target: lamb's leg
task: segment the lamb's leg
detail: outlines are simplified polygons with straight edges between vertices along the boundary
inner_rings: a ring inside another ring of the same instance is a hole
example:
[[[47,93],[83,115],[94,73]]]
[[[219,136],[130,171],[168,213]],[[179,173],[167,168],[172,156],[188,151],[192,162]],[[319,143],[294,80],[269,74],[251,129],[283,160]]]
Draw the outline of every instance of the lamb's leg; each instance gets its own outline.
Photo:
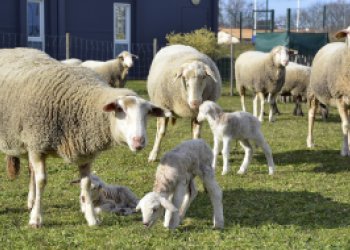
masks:
[[[180,209],[180,221],[182,221],[185,216],[186,213],[191,203],[195,198],[197,196],[198,192],[195,185],[194,179],[191,179],[189,184],[184,198]]]
[[[91,196],[91,186],[90,173],[91,167],[89,163],[84,165],[79,166],[79,168],[81,179],[81,183],[80,181],[81,187],[81,194],[80,198],[81,200],[85,205],[84,204],[85,210],[85,217],[87,221],[89,226],[93,226],[98,224],[98,220],[95,213],[93,204]]]
[[[35,201],[32,209],[30,215],[29,225],[34,228],[36,228],[41,227],[42,223],[41,204],[41,199],[44,189],[46,185],[46,177],[45,160],[44,156],[39,153],[31,152],[28,153],[29,157],[29,161],[32,165],[35,178]]]
[[[252,158],[253,151],[252,147],[249,142],[248,140],[239,140],[240,144],[244,149],[245,153],[243,161],[241,165],[237,174],[245,174],[250,163]]]
[[[342,99],[337,99],[336,102],[338,110],[341,120],[342,124],[343,142],[341,153],[341,156],[350,156],[349,149],[348,139],[349,127],[349,118],[346,105]]]
[[[255,94],[253,101],[253,115],[256,117],[258,117],[258,111],[257,113],[258,105],[258,94]]]
[[[204,186],[208,192],[210,197],[214,212],[214,216],[213,220],[214,228],[221,229],[224,227],[223,205],[222,202],[222,191],[215,179],[215,176],[213,172],[204,172],[202,177],[201,175],[200,177],[203,182]]]
[[[307,143],[307,147],[309,148],[314,147],[313,135],[314,121],[317,107],[318,103],[318,101],[314,96],[310,98],[310,104],[308,114],[308,130]]]
[[[193,139],[197,139],[200,138],[201,132],[202,123],[197,121],[196,117],[195,119],[194,117],[191,121],[192,125],[192,129]]]
[[[245,99],[245,95],[243,92],[240,96],[241,105],[242,107],[242,111],[246,112]]]
[[[273,159],[272,152],[270,147],[266,141],[262,133],[259,131],[255,140],[256,145],[262,148],[265,155],[266,161],[267,159],[269,175],[273,175],[274,174],[275,166]]]
[[[166,132],[166,129],[168,124],[169,118],[165,117],[158,117],[157,120],[157,131],[155,140],[153,148],[149,156],[148,161],[151,162],[155,161],[157,157],[160,147],[162,138],[163,138]]]
[[[220,145],[220,141],[218,137],[214,136],[214,140],[213,153],[213,159],[212,166],[213,170],[215,170],[217,162],[217,160],[220,148],[219,149]]]
[[[164,221],[163,225],[165,226],[163,227],[169,228],[170,222],[172,217],[172,213],[171,211],[166,209],[165,212]],[[173,196],[173,194],[171,194],[168,198],[168,200],[172,202]]]
[[[258,92],[257,94],[259,99],[260,99],[260,108],[259,121],[261,122],[263,121],[264,111],[265,98],[263,93],[262,92]]]
[[[223,147],[222,151],[223,161],[223,168],[222,175],[226,175],[229,171],[229,164],[230,146],[231,138],[227,137],[224,137],[223,140]]]
[[[33,208],[35,200],[35,177],[33,168],[30,162],[28,164],[29,173],[30,177],[29,188],[27,204],[28,206],[28,210],[31,210]]]
[[[177,184],[172,201],[174,206],[179,209],[180,209],[181,205],[183,202],[186,192],[187,185],[185,183],[181,183],[181,182]],[[180,223],[180,216],[179,211],[177,211],[172,213],[171,218],[169,225],[170,230],[171,229],[175,229]]]

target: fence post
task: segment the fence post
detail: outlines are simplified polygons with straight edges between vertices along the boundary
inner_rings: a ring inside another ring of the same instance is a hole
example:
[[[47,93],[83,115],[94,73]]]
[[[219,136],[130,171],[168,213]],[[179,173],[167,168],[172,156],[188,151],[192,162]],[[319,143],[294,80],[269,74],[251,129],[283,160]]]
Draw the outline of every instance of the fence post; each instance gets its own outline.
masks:
[[[243,24],[242,23],[243,17],[242,16],[242,12],[240,12],[240,42],[242,42],[242,28]]]
[[[271,10],[271,30],[269,30],[273,33],[274,32],[274,28],[275,22],[274,21],[275,17],[275,13],[274,10]]]
[[[326,9],[327,9],[326,5],[324,5],[323,12],[323,31],[325,31],[326,25]]]
[[[234,78],[233,74],[234,58],[234,45],[231,40],[230,47],[230,96],[233,96],[233,78]]]
[[[153,40],[153,57],[156,55],[157,51],[157,40],[155,37]]]
[[[287,17],[286,24],[287,31],[289,34],[291,27],[291,21],[290,23],[291,19],[291,10],[289,7],[287,10],[287,15],[286,19]]]
[[[66,33],[66,59],[69,59],[70,57],[70,33]]]

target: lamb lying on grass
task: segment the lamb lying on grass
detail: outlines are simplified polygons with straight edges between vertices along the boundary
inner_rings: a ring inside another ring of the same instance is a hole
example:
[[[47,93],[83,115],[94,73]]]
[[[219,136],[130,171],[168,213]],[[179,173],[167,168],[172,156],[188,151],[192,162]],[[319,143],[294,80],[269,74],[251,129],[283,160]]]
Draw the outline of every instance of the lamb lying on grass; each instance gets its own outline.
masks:
[[[263,150],[268,163],[269,171],[269,175],[273,175],[275,167],[270,147],[267,143],[260,129],[261,125],[258,119],[249,113],[243,112],[224,113],[220,106],[211,101],[205,101],[199,108],[199,113],[197,119],[200,122],[207,120],[214,136],[214,145],[213,152],[214,156],[212,164],[213,169],[215,169],[219,150],[219,145],[220,141],[223,141],[223,148],[222,152],[223,158],[223,168],[222,175],[229,173],[229,161],[230,143],[232,139],[239,141],[245,152],[244,159],[237,174],[245,174],[252,158],[253,150],[250,141],[254,141],[256,145],[262,147]]]
[[[102,212],[110,212],[119,214],[124,215],[128,215],[134,213],[139,200],[137,197],[128,187],[116,185],[109,185],[103,182],[98,176],[92,174],[90,175],[91,185],[91,195],[96,215]],[[80,203],[82,212],[85,213],[85,201],[83,196],[81,193],[80,198]],[[73,184],[82,182],[78,179],[71,182]]]
[[[154,184],[153,191],[145,195],[138,204],[136,210],[142,210],[143,224],[147,227],[151,227],[164,212],[164,208],[166,209],[164,221],[164,227],[172,229],[176,228],[184,217],[187,210],[197,194],[194,179],[197,175],[200,177],[205,187],[209,194],[214,210],[214,228],[224,228],[224,223],[222,197],[222,191],[215,179],[215,174],[213,170],[210,166],[213,158],[210,147],[202,139],[196,139],[183,142],[172,150],[165,154],[161,159],[156,172],[156,179]]]

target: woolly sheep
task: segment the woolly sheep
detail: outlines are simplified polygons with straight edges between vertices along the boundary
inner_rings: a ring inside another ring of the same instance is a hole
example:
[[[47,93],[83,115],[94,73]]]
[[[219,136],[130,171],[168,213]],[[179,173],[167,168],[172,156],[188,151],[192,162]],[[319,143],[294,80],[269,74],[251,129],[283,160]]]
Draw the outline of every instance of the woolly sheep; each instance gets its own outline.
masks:
[[[36,182],[31,181],[28,202],[29,208],[32,208],[29,223],[33,228],[42,226],[41,203],[41,198],[46,182],[46,175],[45,159],[49,156],[57,156],[63,158],[66,162],[78,165],[82,179],[82,192],[86,202],[86,210],[85,217],[89,225],[96,225],[98,221],[94,212],[90,194],[90,184],[89,175],[92,162],[100,152],[118,144],[127,144],[131,151],[138,151],[145,147],[147,142],[146,129],[146,113],[158,116],[165,115],[164,110],[138,97],[133,91],[126,89],[115,89],[108,86],[92,71],[82,67],[73,67],[65,65],[51,58],[44,53],[34,49],[17,48],[15,49],[0,49],[0,150],[10,156],[28,155],[29,161],[32,166]]]
[[[105,183],[95,174],[90,174],[91,186],[91,194],[92,200],[96,214],[103,212],[111,212],[126,215],[133,213],[139,201],[137,197],[128,187],[116,185],[109,185]],[[80,194],[80,199],[81,211],[85,214],[85,201]],[[79,179],[71,182],[72,184],[81,182],[81,180]]]
[[[236,44],[240,42],[239,39],[223,31],[219,31],[217,35],[218,40],[218,44],[225,44],[227,45],[232,44]]]
[[[243,111],[246,111],[245,102],[245,93],[247,89],[253,91],[255,95],[253,102],[253,112],[254,116],[258,117],[257,107],[258,105],[258,99],[260,99],[261,108],[260,108],[259,121],[263,121],[265,96],[268,95],[268,101],[270,104],[269,120],[270,122],[274,121],[272,106],[275,102],[276,96],[281,89],[285,80],[285,68],[288,64],[289,60],[288,49],[282,46],[277,46],[268,53],[266,53],[255,51],[248,51],[241,54],[237,59],[235,65],[236,88],[241,98],[241,103]]]
[[[79,59],[75,58],[72,58],[70,59],[63,60],[60,62],[67,65],[78,66],[82,64],[82,61]]]
[[[349,147],[349,139],[350,135],[349,126],[349,121],[350,89],[350,25],[349,27],[338,32],[335,37],[339,38],[346,37],[346,42],[337,42],[326,45],[318,51],[313,61],[312,65],[310,81],[309,96],[310,104],[308,118],[309,123],[308,126],[307,147],[314,147],[313,133],[314,119],[318,102],[329,105],[329,104],[337,106],[342,123],[343,143],[341,151],[341,156],[350,156]]]
[[[106,82],[110,84],[110,86],[115,87],[121,88],[125,87],[126,80],[129,70],[133,65],[133,58],[138,58],[137,56],[132,54],[127,51],[123,51],[118,55],[116,59],[109,60],[104,62],[102,61],[95,61],[91,60],[85,61],[81,64],[81,66],[89,68],[98,73]]]
[[[152,102],[161,107],[171,110],[174,115],[173,122],[175,122],[177,117],[187,117],[191,118],[193,138],[199,138],[200,134],[201,124],[196,121],[199,106],[203,101],[208,100],[216,101],[221,96],[221,78],[218,69],[213,61],[208,57],[190,46],[178,45],[172,45],[161,49],[156,55],[152,63],[149,74],[147,84],[148,93]],[[164,137],[169,119],[160,117],[157,121],[157,133],[153,148],[149,156],[149,161],[154,161],[159,151],[162,138]]]
[[[187,210],[197,194],[194,178],[198,175],[202,181],[205,188],[209,194],[214,211],[214,228],[224,228],[224,223],[222,197],[222,191],[215,179],[215,174],[212,168],[210,167],[213,157],[210,147],[202,139],[196,139],[183,142],[173,149],[165,154],[161,159],[156,172],[156,178],[153,188],[153,192],[147,193],[139,202],[136,209],[137,211],[141,210],[143,219],[143,224],[147,227],[151,227],[164,212],[164,208],[166,209],[164,221],[164,227],[173,229],[177,227],[185,216]]]
[[[245,152],[244,159],[237,173],[242,174],[246,173],[248,167],[253,155],[253,150],[250,142],[253,141],[256,145],[261,147],[263,150],[268,163],[269,174],[273,175],[275,167],[270,147],[267,143],[260,129],[261,125],[257,118],[246,112],[241,112],[225,113],[219,105],[211,101],[206,101],[199,107],[198,121],[202,121],[207,120],[214,136],[214,143],[213,152],[214,156],[212,164],[212,167],[215,171],[219,149],[219,145],[222,140],[223,146],[222,152],[223,158],[223,168],[222,175],[229,173],[229,162],[230,144],[231,140],[239,140],[239,141]]]

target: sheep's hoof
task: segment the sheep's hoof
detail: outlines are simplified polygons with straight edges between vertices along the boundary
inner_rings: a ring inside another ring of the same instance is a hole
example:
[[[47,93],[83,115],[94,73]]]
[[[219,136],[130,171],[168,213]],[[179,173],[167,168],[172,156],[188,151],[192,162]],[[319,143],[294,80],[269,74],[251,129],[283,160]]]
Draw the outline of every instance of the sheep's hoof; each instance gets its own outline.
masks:
[[[151,153],[150,154],[148,158],[148,161],[149,163],[157,161],[156,160],[156,156],[158,155]]]
[[[315,146],[315,144],[309,139],[307,139],[307,147],[310,148],[314,148]]]
[[[221,230],[224,229],[224,222],[218,222],[220,223],[215,223],[213,227],[213,229],[217,230]]]
[[[229,171],[227,169],[226,171],[222,171],[221,175],[227,175]]]
[[[261,118],[257,119],[261,122],[263,122],[263,118]]]
[[[236,174],[243,175],[247,172],[246,171],[245,169],[238,169],[240,170],[236,172],[238,173]]]
[[[350,152],[345,150],[342,150],[341,153],[342,158],[343,157],[350,156]]]
[[[88,224],[90,227],[97,226],[102,222],[100,220],[96,218],[97,219],[90,219],[92,220],[88,221]]]
[[[29,224],[29,227],[34,229],[38,229],[42,227],[42,225],[40,224],[33,223],[35,224]]]

